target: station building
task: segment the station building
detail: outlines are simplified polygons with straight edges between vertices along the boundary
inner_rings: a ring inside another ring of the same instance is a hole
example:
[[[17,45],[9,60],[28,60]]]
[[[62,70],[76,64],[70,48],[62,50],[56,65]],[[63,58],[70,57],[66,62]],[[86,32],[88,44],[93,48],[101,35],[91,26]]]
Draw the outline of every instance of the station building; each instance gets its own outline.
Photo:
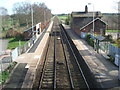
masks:
[[[101,19],[102,17],[102,15],[100,11],[90,12],[88,12],[88,8],[86,4],[85,9],[85,11],[81,12],[72,12],[71,15],[71,27],[74,32],[80,36],[83,37],[86,35],[84,34],[90,33],[94,33],[96,35],[105,35],[105,31],[107,27],[107,26],[106,22]],[[94,31],[93,28],[93,21],[94,23]]]

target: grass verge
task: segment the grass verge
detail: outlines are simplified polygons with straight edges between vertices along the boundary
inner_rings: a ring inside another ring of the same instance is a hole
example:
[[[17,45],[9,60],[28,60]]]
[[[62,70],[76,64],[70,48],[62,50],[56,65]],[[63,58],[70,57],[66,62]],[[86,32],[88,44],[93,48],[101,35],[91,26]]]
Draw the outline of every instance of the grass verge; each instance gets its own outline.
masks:
[[[19,41],[18,39],[14,38],[10,38],[6,40],[10,40],[9,41],[7,49],[13,49],[19,46],[19,43],[21,47],[23,45],[28,41]]]
[[[3,83],[3,85],[6,81],[6,79],[7,81],[9,77],[11,72],[17,63],[18,62],[13,62],[6,68],[8,69],[6,69],[1,73],[0,74],[0,83]]]
[[[67,19],[67,15],[63,15],[65,16],[58,16],[58,18],[62,20],[66,20]]]
[[[106,32],[120,32],[120,30],[106,30]]]

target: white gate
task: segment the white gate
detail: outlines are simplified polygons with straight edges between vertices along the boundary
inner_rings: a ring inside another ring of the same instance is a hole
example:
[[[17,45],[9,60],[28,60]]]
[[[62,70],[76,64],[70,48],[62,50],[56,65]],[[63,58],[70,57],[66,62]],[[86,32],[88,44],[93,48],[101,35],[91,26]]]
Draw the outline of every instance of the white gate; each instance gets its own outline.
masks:
[[[13,61],[17,58],[19,54],[18,53],[18,47],[16,48],[12,51],[12,59]]]

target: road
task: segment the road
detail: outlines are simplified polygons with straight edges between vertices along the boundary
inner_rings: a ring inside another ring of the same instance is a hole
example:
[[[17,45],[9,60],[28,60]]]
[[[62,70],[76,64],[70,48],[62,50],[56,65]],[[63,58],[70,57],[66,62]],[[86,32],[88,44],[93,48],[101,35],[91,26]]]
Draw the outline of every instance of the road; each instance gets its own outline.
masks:
[[[0,39],[0,52],[1,52],[7,49],[8,43],[10,41],[6,40]]]
[[[8,57],[5,57],[1,56],[0,59],[0,72],[6,69],[8,66],[11,60],[10,56],[9,58],[8,55],[5,55]],[[6,40],[0,39],[0,55],[4,53],[2,51],[6,50],[8,45],[8,42],[10,41]]]

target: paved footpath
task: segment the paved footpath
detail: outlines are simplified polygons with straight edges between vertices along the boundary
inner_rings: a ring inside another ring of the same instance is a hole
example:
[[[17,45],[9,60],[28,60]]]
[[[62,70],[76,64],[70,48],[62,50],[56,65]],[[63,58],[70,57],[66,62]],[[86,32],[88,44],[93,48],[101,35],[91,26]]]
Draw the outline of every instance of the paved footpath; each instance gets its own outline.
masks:
[[[117,90],[120,89],[120,81],[118,79],[118,67],[114,65],[114,64],[107,60],[100,54],[99,54],[96,52],[95,52],[93,48],[87,44],[87,42],[82,39],[79,39],[81,38],[77,36],[69,27],[70,26],[66,26],[64,25],[65,28],[67,32],[72,39],[74,43],[78,49],[80,53],[84,59],[86,63],[87,63],[90,69],[94,75],[98,83],[100,83],[101,87],[104,88],[108,88],[113,90],[113,88]]]

